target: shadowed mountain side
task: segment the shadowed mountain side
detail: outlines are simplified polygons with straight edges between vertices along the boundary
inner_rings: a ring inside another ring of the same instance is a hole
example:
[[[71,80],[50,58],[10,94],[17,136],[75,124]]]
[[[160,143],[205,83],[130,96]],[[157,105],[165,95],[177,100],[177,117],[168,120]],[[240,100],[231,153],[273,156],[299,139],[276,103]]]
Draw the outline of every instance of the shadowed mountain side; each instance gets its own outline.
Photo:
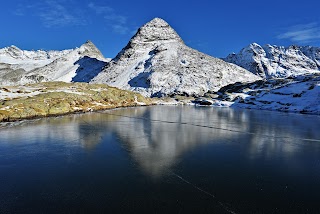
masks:
[[[74,65],[78,65],[79,66],[76,71],[76,77],[75,75],[72,79],[72,82],[90,82],[93,78],[99,74],[103,68],[107,63],[108,62],[97,60],[99,59],[88,57],[89,56],[84,56],[84,57],[75,62]]]
[[[138,74],[138,75],[129,81],[128,84],[132,87],[137,87],[146,88],[144,89],[150,88],[150,80],[148,78],[151,74],[151,72],[145,72]]]

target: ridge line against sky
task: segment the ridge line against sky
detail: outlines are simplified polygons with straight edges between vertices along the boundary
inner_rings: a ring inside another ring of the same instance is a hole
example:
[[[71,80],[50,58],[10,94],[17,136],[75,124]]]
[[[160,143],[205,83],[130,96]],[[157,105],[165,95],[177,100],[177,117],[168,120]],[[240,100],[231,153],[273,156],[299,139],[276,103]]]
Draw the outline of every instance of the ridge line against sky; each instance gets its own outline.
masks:
[[[313,0],[306,0],[302,3],[294,2],[285,0],[280,2],[273,0],[268,2],[244,1],[239,2],[234,0],[226,2],[215,2],[204,0],[200,0],[196,2],[174,1],[165,0],[151,3],[145,0],[125,1],[84,0],[80,1],[72,0],[52,0],[36,1],[12,0],[1,4],[6,10],[0,14],[1,20],[6,20],[2,24],[0,48],[8,46],[15,45],[22,49],[35,49],[56,50],[67,49],[79,46],[87,40],[93,41],[106,57],[114,57],[127,43],[134,34],[138,28],[155,17],[164,18],[178,33],[187,45],[213,56],[223,57],[232,52],[237,52],[242,48],[253,42],[260,44],[271,44],[287,46],[292,44],[320,46],[320,19],[317,11],[320,7],[320,3]]]

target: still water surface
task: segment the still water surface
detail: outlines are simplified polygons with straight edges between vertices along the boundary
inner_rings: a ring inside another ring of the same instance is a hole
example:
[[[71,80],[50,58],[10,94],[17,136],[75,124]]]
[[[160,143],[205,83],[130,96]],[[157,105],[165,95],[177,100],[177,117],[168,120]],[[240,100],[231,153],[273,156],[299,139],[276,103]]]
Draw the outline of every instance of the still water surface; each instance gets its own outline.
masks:
[[[103,112],[43,119],[16,124],[12,127],[4,126],[0,127],[0,213],[229,213],[320,213],[320,116],[280,113],[276,112],[212,108],[187,106],[181,107],[155,106],[147,107],[120,109]]]

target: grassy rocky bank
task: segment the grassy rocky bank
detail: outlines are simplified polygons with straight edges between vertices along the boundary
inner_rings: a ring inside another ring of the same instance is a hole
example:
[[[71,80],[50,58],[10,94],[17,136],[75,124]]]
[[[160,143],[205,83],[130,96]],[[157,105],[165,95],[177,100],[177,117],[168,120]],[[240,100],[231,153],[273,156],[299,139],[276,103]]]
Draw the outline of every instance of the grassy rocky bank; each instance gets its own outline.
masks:
[[[143,97],[142,95],[129,91],[122,90],[102,84],[75,83],[55,82],[47,82],[43,83],[32,84],[21,86],[16,86],[0,87],[0,122],[16,121],[18,120],[61,115],[79,112],[87,112],[122,107],[149,105],[155,104],[152,99]]]

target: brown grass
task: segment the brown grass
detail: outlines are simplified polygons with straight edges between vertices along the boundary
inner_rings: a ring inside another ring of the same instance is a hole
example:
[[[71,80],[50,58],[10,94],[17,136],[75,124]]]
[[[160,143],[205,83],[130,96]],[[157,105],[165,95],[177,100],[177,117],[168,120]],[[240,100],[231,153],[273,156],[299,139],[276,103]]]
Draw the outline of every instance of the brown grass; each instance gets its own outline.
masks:
[[[133,106],[137,106],[139,102],[149,105],[153,104],[153,100],[149,98],[146,98],[139,94],[129,91],[122,90],[102,84],[75,83],[53,82],[44,82],[46,83],[30,84],[25,86],[41,92],[41,94],[31,97],[22,97],[9,100],[0,100],[0,122],[5,121],[13,121],[23,119],[67,114],[77,112],[83,112],[108,109],[112,108]]]

